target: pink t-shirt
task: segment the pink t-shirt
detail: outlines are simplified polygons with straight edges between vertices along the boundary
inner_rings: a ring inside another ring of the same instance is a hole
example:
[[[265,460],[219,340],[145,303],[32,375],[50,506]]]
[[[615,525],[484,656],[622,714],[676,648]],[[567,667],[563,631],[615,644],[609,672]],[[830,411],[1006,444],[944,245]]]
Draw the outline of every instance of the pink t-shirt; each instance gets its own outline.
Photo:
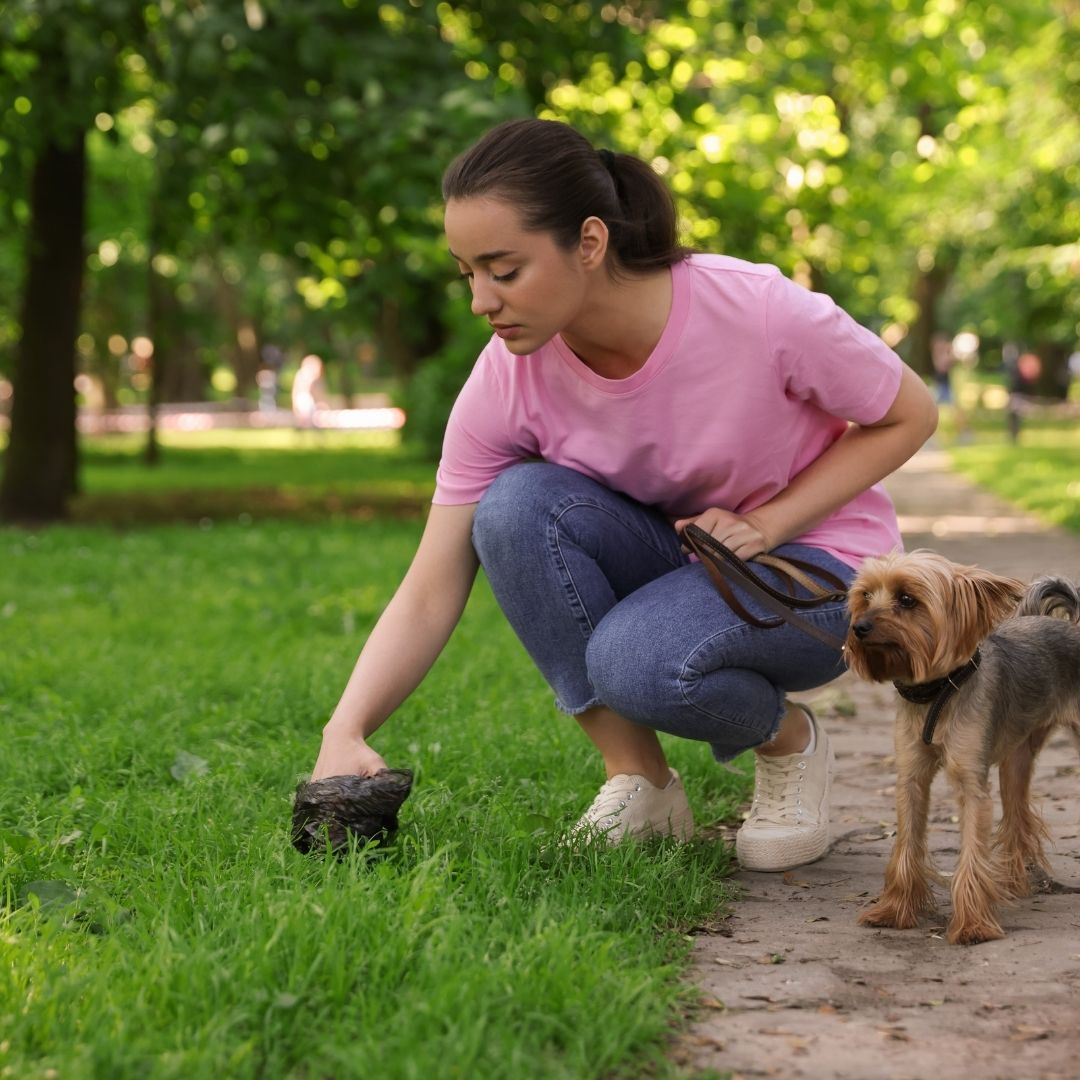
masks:
[[[446,431],[433,502],[452,505],[476,502],[497,475],[516,462],[536,458],[570,467],[675,518],[693,516],[713,506],[744,514],[771,499],[845,432],[848,420],[865,425],[882,419],[897,395],[903,366],[895,353],[822,294],[810,292],[786,279],[776,268],[723,256],[695,255],[672,267],[673,301],[663,334],[643,367],[626,379],[604,379],[581,362],[558,335],[531,355],[515,356],[495,336],[480,355],[453,408]],[[880,484],[857,496],[795,541],[820,547],[851,565],[901,546],[894,508]]]

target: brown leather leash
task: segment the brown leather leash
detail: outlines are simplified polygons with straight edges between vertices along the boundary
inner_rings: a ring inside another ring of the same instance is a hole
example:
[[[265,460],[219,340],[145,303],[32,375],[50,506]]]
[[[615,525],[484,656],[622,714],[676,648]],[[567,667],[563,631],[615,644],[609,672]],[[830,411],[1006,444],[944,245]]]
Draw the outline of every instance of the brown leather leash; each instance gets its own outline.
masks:
[[[847,586],[840,578],[828,571],[802,560],[781,558],[770,554],[759,554],[753,561],[771,568],[778,573],[789,591],[778,590],[755,574],[748,564],[722,543],[697,525],[689,524],[682,530],[682,537],[704,566],[718,592],[735,614],[749,624],[761,628],[776,628],[786,622],[838,651],[843,648],[843,638],[834,635],[802,617],[793,609],[808,610],[826,603],[846,600]],[[737,586],[775,614],[775,618],[760,617],[750,613],[734,594],[731,585]],[[796,582],[812,594],[809,598],[795,595]],[[811,574],[820,578],[826,585],[814,580]]]

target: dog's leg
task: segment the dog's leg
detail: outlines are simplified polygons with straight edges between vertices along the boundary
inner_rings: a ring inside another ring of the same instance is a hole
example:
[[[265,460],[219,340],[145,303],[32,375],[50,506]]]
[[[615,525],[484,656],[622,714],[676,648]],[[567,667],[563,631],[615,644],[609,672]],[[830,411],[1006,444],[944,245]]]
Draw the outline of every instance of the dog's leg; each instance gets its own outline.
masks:
[[[960,815],[960,853],[951,888],[953,911],[948,930],[948,941],[954,944],[974,944],[1003,937],[1004,933],[996,918],[996,908],[1003,898],[995,879],[991,853],[991,838],[993,807],[988,780],[988,767],[984,764],[972,765],[954,760],[947,763],[946,770],[958,796]]]
[[[902,733],[898,724],[896,741],[898,774],[896,788],[897,834],[886,871],[884,890],[876,902],[860,914],[858,920],[861,925],[906,929],[916,927],[920,914],[933,910],[934,906],[927,850],[927,824],[931,783],[939,765],[937,753],[924,748],[917,739]]]
[[[1001,882],[1004,891],[1011,897],[1027,896],[1030,892],[1029,867],[1041,867],[1048,875],[1050,871],[1043,847],[1043,840],[1047,838],[1046,826],[1031,803],[1030,786],[1035,759],[1051,729],[1047,726],[1034,732],[1002,761],[999,768],[1002,814],[995,836],[995,843],[1000,850]]]

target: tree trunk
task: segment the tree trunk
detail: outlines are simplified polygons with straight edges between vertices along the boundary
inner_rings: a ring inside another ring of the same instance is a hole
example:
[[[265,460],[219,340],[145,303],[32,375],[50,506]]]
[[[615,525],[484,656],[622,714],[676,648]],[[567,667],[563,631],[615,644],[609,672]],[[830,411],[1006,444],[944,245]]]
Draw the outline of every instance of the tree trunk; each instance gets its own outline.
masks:
[[[15,358],[10,438],[0,490],[0,518],[11,521],[47,521],[65,518],[69,498],[78,488],[78,446],[76,433],[75,344],[79,321],[83,270],[86,181],[85,136],[80,132],[67,147],[51,141],[43,148],[35,164],[31,185],[31,216],[21,319],[22,334]]]
[[[1058,342],[1044,341],[1036,342],[1035,350],[1041,359],[1041,371],[1035,387],[1035,393],[1048,398],[1062,400],[1067,399],[1070,380],[1068,365],[1069,348]]]
[[[151,201],[148,232],[149,248],[147,262],[147,325],[153,351],[150,361],[150,382],[147,400],[147,436],[144,452],[144,462],[148,467],[160,464],[161,454],[158,426],[158,416],[171,361],[171,342],[167,309],[171,289],[154,265],[155,259],[162,249],[162,239],[165,230],[161,186],[161,171],[159,171],[156,188]],[[159,160],[158,170],[169,167]]]
[[[433,287],[427,290],[428,296],[421,294],[412,298],[407,320],[397,299],[385,296],[381,301],[374,329],[380,353],[389,363],[394,374],[405,380],[411,378],[422,361],[440,349],[445,342],[446,330],[442,322],[442,304]]]
[[[938,329],[938,303],[945,291],[952,269],[942,261],[938,261],[930,271],[917,271],[913,291],[913,297],[919,308],[919,314],[910,332],[906,361],[917,373],[928,376],[933,373],[932,352],[932,340]]]
[[[245,298],[237,286],[227,280],[219,263],[218,268],[218,295],[221,309],[231,333],[231,349],[232,367],[236,380],[235,398],[245,398],[256,388],[256,377],[261,364],[260,353],[261,342],[258,325],[245,313]]]
[[[375,330],[379,343],[381,355],[387,359],[394,374],[407,381],[416,370],[416,357],[402,330],[400,305],[394,297],[383,297],[379,307],[378,317]]]
[[[158,415],[168,370],[169,354],[169,344],[166,340],[164,292],[169,288],[153,265],[156,246],[152,238],[147,264],[148,282],[148,300],[147,323],[153,351],[150,361],[150,382],[147,400],[147,435],[143,457],[146,466],[160,465],[161,453],[158,426]],[[152,226],[151,235],[155,232]]]

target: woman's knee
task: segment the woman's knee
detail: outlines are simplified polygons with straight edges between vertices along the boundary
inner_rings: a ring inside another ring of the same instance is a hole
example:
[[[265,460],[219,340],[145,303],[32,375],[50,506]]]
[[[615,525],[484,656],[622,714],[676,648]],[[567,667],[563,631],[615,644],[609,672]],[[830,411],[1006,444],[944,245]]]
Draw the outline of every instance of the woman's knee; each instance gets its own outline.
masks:
[[[515,521],[532,514],[550,512],[551,504],[562,497],[567,478],[563,475],[572,471],[546,462],[537,461],[517,463],[504,470],[495,478],[481,497],[477,508],[476,519],[482,528],[498,527],[508,521]]]
[[[498,475],[481,497],[474,516],[472,532],[474,546],[481,558],[508,540],[513,542],[525,527],[536,527],[534,512],[543,502],[544,462],[527,462],[512,466]]]
[[[650,621],[632,602],[614,607],[598,624],[586,647],[586,670],[597,699],[625,717],[680,737],[709,742],[726,758],[768,739],[785,696],[783,690],[755,671],[718,665],[704,672],[697,662],[700,658],[691,640],[681,640],[674,628]]]
[[[499,474],[480,499],[474,518],[472,534],[474,546],[482,561],[503,551],[523,554],[534,543],[547,535],[548,527],[561,510],[577,497],[588,498],[596,482],[570,469],[544,461],[517,463]]]

